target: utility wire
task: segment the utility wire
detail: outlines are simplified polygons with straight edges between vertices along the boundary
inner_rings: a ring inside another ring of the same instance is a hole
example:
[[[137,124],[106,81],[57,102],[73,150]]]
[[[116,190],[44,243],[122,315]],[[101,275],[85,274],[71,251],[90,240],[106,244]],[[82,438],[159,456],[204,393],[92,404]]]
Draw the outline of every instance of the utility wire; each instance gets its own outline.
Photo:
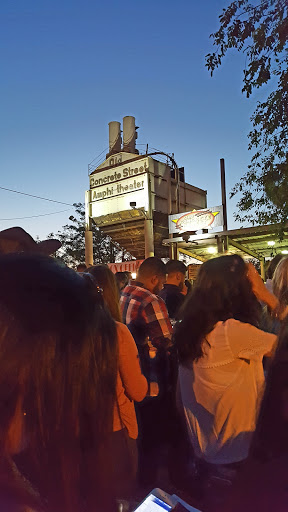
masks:
[[[60,204],[66,205],[73,206],[73,204],[50,199],[42,197],[35,195],[30,194],[18,191],[3,187],[0,186],[0,189],[23,195],[31,197],[36,198],[43,200]]]
[[[57,214],[69,211],[71,211],[71,209],[67,209],[65,210],[54,212],[44,214],[40,214],[31,216],[20,217],[10,218],[0,218],[0,221],[5,221],[18,220],[34,218],[46,216]]]

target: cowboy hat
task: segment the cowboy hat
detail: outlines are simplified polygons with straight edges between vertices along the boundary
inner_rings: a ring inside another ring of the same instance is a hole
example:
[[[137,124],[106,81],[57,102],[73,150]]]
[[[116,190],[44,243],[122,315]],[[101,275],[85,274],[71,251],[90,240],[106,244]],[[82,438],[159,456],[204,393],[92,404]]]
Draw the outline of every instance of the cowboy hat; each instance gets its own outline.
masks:
[[[46,255],[50,255],[52,254],[61,247],[61,242],[56,239],[48,239],[40,242],[36,242],[25,230],[20,227],[13,227],[0,231],[0,254],[5,254],[19,252],[23,252],[38,253]]]

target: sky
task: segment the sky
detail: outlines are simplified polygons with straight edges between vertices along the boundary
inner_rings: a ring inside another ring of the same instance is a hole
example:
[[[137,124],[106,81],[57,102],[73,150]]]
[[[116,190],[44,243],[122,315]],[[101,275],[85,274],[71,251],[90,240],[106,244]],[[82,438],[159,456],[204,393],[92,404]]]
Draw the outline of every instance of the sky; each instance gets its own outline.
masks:
[[[227,194],[247,169],[250,158],[247,135],[250,129],[250,118],[263,90],[248,99],[241,92],[245,56],[233,51],[212,78],[205,67],[205,55],[213,50],[210,34],[218,29],[218,17],[231,1],[221,0],[147,0],[143,1],[51,0],[14,0],[1,3],[0,12],[0,120],[0,187],[43,197],[68,204],[54,203],[6,191],[0,188],[0,230],[17,225],[43,240],[51,232],[57,233],[73,213],[72,203],[84,201],[85,190],[89,188],[88,175],[88,164],[108,147],[108,122],[121,121],[126,114],[135,116],[138,129],[138,142],[174,154],[178,165],[185,167],[186,181],[208,191],[208,206],[221,204],[220,169],[219,158],[225,158]],[[233,214],[236,210],[236,200],[228,200],[228,228],[240,227],[233,221]]]

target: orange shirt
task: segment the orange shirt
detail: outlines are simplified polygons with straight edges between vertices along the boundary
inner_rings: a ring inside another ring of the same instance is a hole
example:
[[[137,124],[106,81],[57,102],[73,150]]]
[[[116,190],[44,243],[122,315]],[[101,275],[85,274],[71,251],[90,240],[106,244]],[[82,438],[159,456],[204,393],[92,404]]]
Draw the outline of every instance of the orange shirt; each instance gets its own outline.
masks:
[[[148,387],[146,379],[141,372],[138,351],[134,340],[126,325],[116,322],[119,348],[119,368],[117,378],[117,395],[118,407],[116,403],[114,409],[113,431],[121,430],[124,427],[126,427],[130,438],[137,439],[138,435],[138,427],[134,405],[134,400],[138,402],[143,400],[147,393]]]

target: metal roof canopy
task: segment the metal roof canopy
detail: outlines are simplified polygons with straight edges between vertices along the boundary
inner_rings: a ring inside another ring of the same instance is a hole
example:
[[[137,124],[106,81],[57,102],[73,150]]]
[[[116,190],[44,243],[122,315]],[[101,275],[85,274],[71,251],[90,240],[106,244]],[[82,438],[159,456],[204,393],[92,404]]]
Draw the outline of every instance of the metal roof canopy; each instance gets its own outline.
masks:
[[[283,240],[279,241],[277,233],[277,225],[267,225],[223,231],[196,234],[192,234],[187,238],[187,242],[180,236],[163,240],[163,245],[168,245],[172,243],[177,243],[178,250],[195,258],[201,261],[205,261],[215,256],[216,253],[221,254],[238,254],[245,258],[250,257],[258,259],[260,262],[264,262],[264,258],[276,256],[274,255],[285,250],[288,255],[288,226],[284,233]],[[274,242],[274,245],[268,245],[268,242]]]
[[[143,259],[145,251],[144,221],[146,217],[146,213],[143,208],[137,209],[133,209],[105,215],[97,218],[97,225],[100,229],[123,247],[133,256],[137,259]],[[169,256],[168,247],[162,244],[163,237],[168,235],[168,215],[160,212],[153,212],[153,232],[155,256],[162,258],[166,258]]]

